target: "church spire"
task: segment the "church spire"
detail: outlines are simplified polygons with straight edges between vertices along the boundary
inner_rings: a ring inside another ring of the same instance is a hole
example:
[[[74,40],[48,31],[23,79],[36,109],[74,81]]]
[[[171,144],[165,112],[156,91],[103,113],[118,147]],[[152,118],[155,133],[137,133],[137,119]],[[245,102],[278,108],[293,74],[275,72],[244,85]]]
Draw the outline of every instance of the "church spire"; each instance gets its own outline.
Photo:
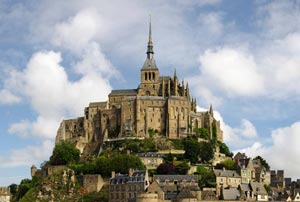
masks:
[[[147,55],[148,59],[151,59],[152,58],[154,53],[153,48],[152,36],[151,23],[151,16],[150,16],[149,31],[149,37],[147,49]]]
[[[213,110],[212,103],[210,106],[209,112],[213,117]]]

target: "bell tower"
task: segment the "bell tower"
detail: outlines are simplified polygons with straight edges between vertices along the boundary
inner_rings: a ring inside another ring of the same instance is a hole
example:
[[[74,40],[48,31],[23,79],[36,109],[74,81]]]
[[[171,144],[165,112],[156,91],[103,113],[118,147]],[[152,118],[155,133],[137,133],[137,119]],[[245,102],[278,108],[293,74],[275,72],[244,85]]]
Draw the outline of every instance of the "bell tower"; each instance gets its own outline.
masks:
[[[151,19],[150,17],[149,30],[149,36],[147,48],[147,53],[146,51],[147,56],[143,66],[141,69],[141,81],[139,89],[139,95],[142,96],[156,96],[158,95],[159,87],[159,71],[156,65],[155,58],[154,60],[154,55],[152,37]]]

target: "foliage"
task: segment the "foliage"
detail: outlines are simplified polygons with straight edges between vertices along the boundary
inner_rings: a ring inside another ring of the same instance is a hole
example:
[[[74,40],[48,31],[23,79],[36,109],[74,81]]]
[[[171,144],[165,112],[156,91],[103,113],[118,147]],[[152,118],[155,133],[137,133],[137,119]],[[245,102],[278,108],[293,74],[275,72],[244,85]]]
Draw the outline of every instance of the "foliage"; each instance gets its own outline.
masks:
[[[174,174],[176,173],[175,168],[176,167],[172,164],[168,163],[164,163],[160,164],[157,168],[157,174],[164,175]]]
[[[271,193],[272,191],[271,186],[266,184],[264,184],[264,187],[268,193]]]
[[[187,174],[187,173],[190,168],[190,166],[185,162],[183,162],[175,166],[175,170],[177,174],[183,175]]]
[[[185,138],[183,141],[184,149],[185,151],[184,156],[187,160],[188,158],[192,164],[193,164],[197,163],[199,158],[200,152],[200,145],[197,140],[190,138]]]
[[[53,165],[65,165],[71,163],[75,163],[79,161],[80,157],[80,152],[75,146],[68,142],[63,142],[58,144],[56,144],[51,157],[50,158],[50,164]]]
[[[10,186],[9,184],[10,192],[13,196],[16,195],[16,194],[18,190],[18,185],[16,184],[11,184]]]
[[[183,142],[182,139],[168,139],[171,141],[172,145],[174,148],[175,149],[179,150],[183,150],[184,148]]]
[[[108,202],[109,200],[109,187],[107,184],[105,187],[104,185],[100,192],[95,192],[89,193],[85,195],[84,194],[83,201],[86,202]]]
[[[148,128],[148,133],[150,138],[154,138],[153,137],[155,134],[155,130],[152,128]]]
[[[33,180],[27,179],[23,179],[20,184],[18,188],[18,191],[16,192],[14,198],[13,196],[14,201],[19,201],[32,187],[33,189],[34,183],[31,181]]]
[[[203,166],[198,166],[197,168],[198,176],[199,174],[199,179],[198,184],[201,189],[205,187],[215,187],[215,185],[216,187],[215,176],[212,170],[210,170]]]
[[[164,156],[163,159],[164,157],[164,162],[167,163],[173,163],[174,155],[171,153],[166,154],[168,155],[164,155]]]
[[[184,156],[187,160],[188,158],[192,164],[194,164],[198,162],[199,160],[203,162],[207,162],[213,158],[214,154],[213,148],[211,144],[207,142],[200,142],[200,143],[196,140],[192,138],[187,138],[183,141],[185,153]]]
[[[114,142],[113,149],[114,150],[119,152],[120,151],[126,151],[128,150],[134,153],[147,152],[154,152],[158,151],[157,145],[154,139],[152,138],[146,138],[143,140],[135,139],[131,139],[119,141]]]
[[[207,130],[208,129],[202,128],[195,128],[196,135],[198,138],[202,138],[208,140],[209,138],[209,134]]]
[[[114,171],[117,173],[128,173],[129,169],[129,168],[140,169],[145,169],[145,167],[141,161],[137,156],[129,156],[125,154],[115,154],[114,156],[110,157],[101,156],[90,162],[86,162],[82,164],[74,164],[70,167],[74,169],[76,174],[100,174],[105,177],[110,177],[112,171]]]
[[[232,157],[233,155],[233,153],[231,152],[226,144],[219,141],[218,140],[218,145],[220,149],[220,152],[224,154],[229,157]]]
[[[225,167],[226,170],[235,170],[236,166],[236,164],[232,159],[228,159],[228,160],[223,161],[220,163],[216,165],[216,169],[223,169]]]
[[[207,142],[201,142],[199,143],[200,149],[200,157],[202,162],[207,162],[211,160],[212,158],[213,160],[214,154],[213,147],[211,143]]]
[[[253,159],[256,160],[260,160],[261,163],[269,172],[270,168],[270,167],[268,163],[267,163],[265,159],[264,160],[261,156],[257,156]]]

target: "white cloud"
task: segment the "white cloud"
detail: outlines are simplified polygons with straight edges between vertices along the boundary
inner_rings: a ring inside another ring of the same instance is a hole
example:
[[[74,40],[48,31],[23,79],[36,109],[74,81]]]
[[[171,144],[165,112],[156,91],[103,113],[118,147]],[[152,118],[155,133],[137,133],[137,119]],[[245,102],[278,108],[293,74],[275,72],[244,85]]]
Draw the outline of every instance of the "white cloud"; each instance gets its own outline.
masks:
[[[260,142],[254,142],[251,146],[235,151],[235,152],[239,151],[244,152],[249,156],[254,157],[259,155],[266,159],[270,165],[272,169],[284,169],[286,173],[285,176],[289,176],[294,178],[299,177],[300,161],[300,149],[299,145],[300,139],[300,122],[296,122],[291,125],[286,127],[278,128],[272,131],[271,134],[272,140],[270,145],[265,145]]]
[[[12,150],[8,156],[0,156],[0,167],[7,167],[30,166],[34,164],[38,164],[44,161],[45,160],[49,159],[50,154],[51,155],[54,144],[52,141],[48,140],[42,142],[42,144],[35,146],[28,146],[24,148]]]
[[[29,134],[28,132],[30,131],[31,125],[30,121],[26,120],[23,120],[17,123],[12,124],[9,128],[8,132],[11,134],[17,134],[24,137],[28,136]]]
[[[21,102],[21,98],[13,94],[13,93],[6,89],[2,89],[1,91],[0,89],[0,104],[15,104]]]
[[[249,120],[243,119],[241,121],[240,125],[237,127],[232,127],[225,123],[224,120],[219,111],[215,110],[214,111],[214,118],[220,122],[221,129],[223,130],[223,140],[230,148],[243,147],[253,144],[253,142],[257,141],[258,136],[259,136],[256,130],[256,128]],[[197,106],[197,111],[207,111],[209,110],[202,107]]]
[[[84,107],[88,105],[89,102],[96,101],[107,100],[107,96],[111,89],[110,85],[107,79],[103,77],[101,73],[94,72],[93,75],[90,71],[82,72],[82,77],[76,81],[70,81],[64,67],[60,65],[61,60],[61,54],[51,51],[40,52],[35,53],[30,60],[26,68],[23,72],[23,80],[24,84],[23,89],[20,89],[29,100],[33,108],[38,114],[37,119],[29,124],[28,121],[12,124],[9,130],[12,133],[20,133],[20,135],[29,134],[49,138],[54,138],[56,134],[56,131],[62,118],[68,116],[82,116]],[[105,66],[113,69],[104,59],[99,65]],[[92,64],[86,63],[84,67],[88,68]],[[78,64],[78,68],[82,65]],[[103,55],[102,58],[106,58]]]
[[[264,90],[263,77],[258,73],[256,64],[253,57],[250,55],[242,52],[241,50],[229,48],[224,48],[216,50],[206,50],[204,54],[200,56],[201,70],[201,77],[204,78],[211,84],[218,87],[220,89],[224,90],[227,95],[246,96],[255,96],[261,94]]]
[[[78,12],[74,17],[72,17],[66,21],[56,24],[54,29],[53,42],[56,45],[60,47],[67,48],[72,51],[77,51],[81,52],[86,46],[95,36],[99,30],[100,22],[101,24],[101,19],[95,10],[91,9],[87,9]]]
[[[199,16],[197,21],[199,22],[201,27],[205,27],[206,29],[210,35],[212,34],[218,36],[219,36],[222,34],[223,34],[224,27],[222,13],[218,12],[209,12],[211,13],[203,14]]]

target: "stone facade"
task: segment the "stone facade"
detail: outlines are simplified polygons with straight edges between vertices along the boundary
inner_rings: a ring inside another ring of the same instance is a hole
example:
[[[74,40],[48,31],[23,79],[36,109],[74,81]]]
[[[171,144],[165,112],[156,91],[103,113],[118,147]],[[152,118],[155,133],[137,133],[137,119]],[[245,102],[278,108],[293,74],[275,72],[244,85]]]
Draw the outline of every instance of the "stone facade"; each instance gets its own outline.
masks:
[[[164,156],[163,154],[151,152],[146,152],[148,153],[138,153],[137,155],[141,160],[148,170],[149,169],[155,169],[161,164],[164,162],[163,156]]]
[[[84,116],[75,119],[63,120],[58,130],[56,138],[56,143],[67,140],[74,143],[83,153],[86,145],[91,142],[99,142],[100,145],[104,140],[113,138],[136,137],[147,137],[151,136],[150,131],[161,136],[169,138],[181,138],[194,133],[194,128],[205,128],[209,131],[210,137],[215,136],[219,141],[223,142],[223,133],[220,127],[220,122],[214,118],[212,106],[207,112],[196,112],[197,103],[195,98],[191,98],[188,84],[178,78],[175,69],[173,77],[160,75],[159,69],[157,68],[154,56],[151,32],[151,23],[150,29],[147,53],[146,59],[140,71],[140,82],[137,88],[133,89],[112,90],[108,97],[108,101],[91,103],[84,109]]]
[[[88,174],[90,175],[83,175],[82,180],[83,187],[89,192],[87,193],[94,192],[99,192],[102,188],[105,183],[105,182],[101,175],[97,174],[91,175],[93,174]]]
[[[279,170],[276,172],[275,170],[271,170],[271,183],[270,185],[278,190],[278,192],[283,192],[285,188],[284,173],[284,171],[283,170]]]
[[[11,196],[10,190],[9,187],[0,187],[0,202],[10,202]]]
[[[241,183],[241,177],[236,171],[232,170],[226,170],[225,168],[221,170],[220,169],[216,169],[215,168],[214,173],[216,177],[216,186],[217,196],[221,196],[220,195],[222,188],[233,187],[238,187]]]
[[[136,170],[130,169],[128,174],[118,174],[112,173],[112,177],[109,182],[109,202],[126,202],[129,200],[134,199],[136,198],[138,194],[144,193],[146,189],[149,185],[148,174],[147,170]]]

